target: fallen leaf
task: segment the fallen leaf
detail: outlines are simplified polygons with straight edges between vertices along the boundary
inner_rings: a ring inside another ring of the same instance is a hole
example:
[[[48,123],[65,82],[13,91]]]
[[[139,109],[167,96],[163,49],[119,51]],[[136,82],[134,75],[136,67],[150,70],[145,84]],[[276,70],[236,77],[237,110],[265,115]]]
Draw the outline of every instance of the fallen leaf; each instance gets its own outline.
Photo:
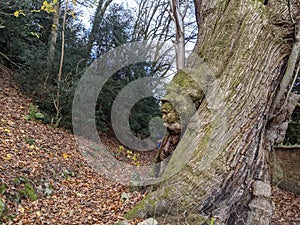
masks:
[[[34,149],[36,147],[33,145],[27,145],[29,149]]]
[[[85,194],[77,193],[75,194],[79,197],[83,197],[84,195]]]
[[[63,153],[62,155],[65,160],[67,160],[69,156],[68,155],[67,153]]]
[[[7,154],[6,157],[1,157],[5,160],[11,160],[12,156],[11,154]]]
[[[24,213],[25,211],[25,209],[20,205],[18,208],[18,212]]]

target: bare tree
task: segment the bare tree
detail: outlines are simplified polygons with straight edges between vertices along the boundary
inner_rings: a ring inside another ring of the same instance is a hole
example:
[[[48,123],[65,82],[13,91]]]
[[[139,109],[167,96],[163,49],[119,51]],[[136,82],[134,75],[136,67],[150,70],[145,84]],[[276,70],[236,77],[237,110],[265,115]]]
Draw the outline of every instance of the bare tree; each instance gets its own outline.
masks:
[[[185,0],[183,6],[181,7],[179,0],[169,0],[170,8],[169,12],[171,17],[175,24],[176,32],[176,38],[175,42],[176,46],[176,60],[177,72],[185,66],[185,30],[184,19],[186,15],[189,6],[188,1],[189,0]],[[183,10],[180,9],[183,7]]]
[[[138,6],[137,11],[132,40],[135,41],[140,40],[155,41],[160,43],[157,48],[159,50],[163,46],[165,41],[173,41],[175,45],[176,49],[176,65],[177,69],[184,67],[185,60],[186,44],[196,38],[195,32],[192,32],[197,30],[196,20],[189,18],[189,20],[185,21],[184,20],[187,12],[191,7],[190,1],[187,0],[180,3],[176,1],[159,0],[155,1],[153,0],[147,1],[137,0],[136,2]],[[193,27],[193,30],[185,34],[185,30],[189,27],[189,28]],[[156,68],[161,70],[161,64]],[[171,68],[170,65],[166,71]]]

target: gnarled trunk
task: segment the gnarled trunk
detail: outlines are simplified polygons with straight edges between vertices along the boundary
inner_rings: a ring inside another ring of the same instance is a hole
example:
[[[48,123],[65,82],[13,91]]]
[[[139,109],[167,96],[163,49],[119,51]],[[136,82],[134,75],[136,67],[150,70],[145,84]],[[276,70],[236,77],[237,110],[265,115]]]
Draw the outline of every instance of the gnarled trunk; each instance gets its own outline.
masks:
[[[137,207],[127,214],[127,217],[154,217],[160,220],[174,224],[186,222],[190,224],[205,224],[213,219],[215,224],[269,224],[273,209],[270,199],[271,193],[269,170],[269,153],[274,145],[282,141],[287,127],[287,122],[297,101],[297,96],[291,94],[286,99],[287,89],[279,102],[277,97],[287,66],[292,45],[288,38],[293,37],[293,25],[290,19],[290,10],[297,6],[288,7],[287,2],[277,0],[271,1],[266,5],[260,1],[242,0],[221,1],[195,0],[197,17],[199,24],[198,42],[194,52],[197,57],[191,57],[189,64],[194,66],[186,71],[196,82],[205,96],[192,99],[195,111],[189,121],[182,137],[176,148],[162,177],[162,181],[157,189],[146,197]],[[167,96],[174,96],[172,87],[168,92]],[[176,100],[169,100],[176,109]],[[183,80],[182,86],[187,85]],[[186,94],[191,98],[190,92]],[[186,114],[181,117],[185,118]]]

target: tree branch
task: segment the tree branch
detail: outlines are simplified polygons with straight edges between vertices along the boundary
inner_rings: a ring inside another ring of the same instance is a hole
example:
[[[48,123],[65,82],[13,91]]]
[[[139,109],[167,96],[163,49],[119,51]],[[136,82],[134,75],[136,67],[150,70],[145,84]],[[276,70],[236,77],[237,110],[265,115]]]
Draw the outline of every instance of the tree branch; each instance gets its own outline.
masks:
[[[299,15],[296,19],[295,28],[296,31],[295,36],[295,42],[292,49],[288,62],[286,71],[279,86],[279,90],[270,110],[272,119],[275,115],[276,116],[275,112],[277,106],[281,105],[280,103],[284,98],[286,99],[289,97],[284,95],[288,89],[289,85],[293,83],[294,77],[294,73],[296,68],[296,64],[298,60],[300,51],[300,17]],[[296,74],[295,76],[297,76],[297,72]],[[290,91],[288,91],[289,95]]]

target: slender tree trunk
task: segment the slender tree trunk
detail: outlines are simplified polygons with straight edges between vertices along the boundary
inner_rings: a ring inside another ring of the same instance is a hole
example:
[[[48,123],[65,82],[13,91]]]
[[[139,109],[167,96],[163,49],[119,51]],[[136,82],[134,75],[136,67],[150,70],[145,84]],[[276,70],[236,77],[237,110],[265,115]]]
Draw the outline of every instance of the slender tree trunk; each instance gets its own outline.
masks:
[[[170,8],[171,8],[170,13],[170,15],[173,20],[175,24],[176,32],[176,60],[177,72],[185,66],[185,44],[184,19],[186,12],[188,8],[188,4],[186,0],[185,3],[183,12],[181,12],[180,9],[179,1],[175,0],[169,0]]]
[[[57,88],[56,99],[54,100],[54,104],[56,111],[55,126],[58,126],[62,118],[61,110],[62,108],[60,101],[61,95],[61,84],[63,65],[64,58],[65,40],[65,36],[66,20],[68,8],[68,0],[66,0],[62,26],[62,32],[61,36],[62,40],[61,49],[61,54],[60,61],[59,70],[57,78]]]
[[[263,225],[270,224],[273,207],[270,199],[271,193],[269,170],[269,154],[274,145],[283,140],[289,118],[299,98],[293,94],[287,95],[289,86],[293,79],[293,73],[289,73],[289,57],[293,57],[291,39],[297,44],[298,39],[293,39],[294,26],[290,17],[287,2],[277,0],[271,1],[266,5],[260,1],[242,0],[221,1],[195,0],[199,31],[197,46],[194,51],[196,56],[190,58],[188,64],[197,66],[186,70],[187,75],[194,82],[185,82],[180,78],[180,73],[174,77],[173,82],[184,87],[190,84],[190,90],[185,92],[192,98],[196,110],[191,117],[186,127],[181,126],[185,131],[172,156],[160,183],[155,191],[150,193],[138,206],[126,215],[128,218],[137,217],[154,217],[163,223],[178,224],[206,224],[210,222],[214,224],[244,224],[251,225],[256,224]],[[176,102],[171,88],[166,97],[164,104]],[[171,129],[179,121],[170,120],[166,122]],[[296,18],[294,12],[299,10],[295,4],[291,6],[292,16]],[[171,117],[172,111],[163,114]],[[205,98],[194,92],[204,93]],[[163,144],[172,143],[164,140]],[[171,107],[165,107],[167,112]],[[175,91],[175,97],[179,93]]]
[[[184,33],[180,33],[180,35],[178,35],[177,42],[177,70],[178,70],[182,69],[185,65],[185,42]]]
[[[53,20],[51,30],[51,34],[50,38],[48,54],[47,61],[47,67],[45,73],[44,87],[47,87],[47,83],[49,78],[50,77],[53,65],[55,53],[56,43],[57,43],[58,31],[59,23],[60,5],[60,1],[58,1],[54,6],[55,12],[53,12]]]

